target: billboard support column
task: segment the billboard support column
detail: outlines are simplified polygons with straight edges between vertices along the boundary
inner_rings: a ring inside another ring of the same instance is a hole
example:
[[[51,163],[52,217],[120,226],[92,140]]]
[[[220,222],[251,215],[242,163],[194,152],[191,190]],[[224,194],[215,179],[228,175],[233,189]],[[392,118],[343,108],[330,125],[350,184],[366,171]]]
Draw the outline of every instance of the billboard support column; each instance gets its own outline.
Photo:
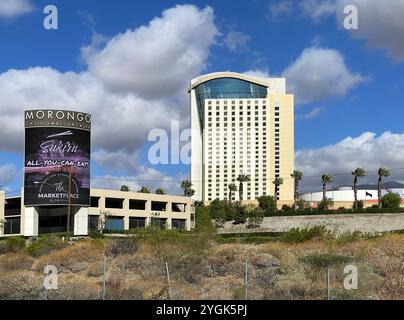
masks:
[[[24,215],[25,217],[24,236],[29,237],[34,237],[38,236],[39,232],[39,216],[38,211],[36,207],[27,207],[26,206]]]
[[[71,211],[71,184],[72,176],[71,172],[69,172],[68,181],[68,198],[67,215],[67,229],[66,227],[67,233],[66,238],[68,242],[69,241],[70,235],[70,229]]]

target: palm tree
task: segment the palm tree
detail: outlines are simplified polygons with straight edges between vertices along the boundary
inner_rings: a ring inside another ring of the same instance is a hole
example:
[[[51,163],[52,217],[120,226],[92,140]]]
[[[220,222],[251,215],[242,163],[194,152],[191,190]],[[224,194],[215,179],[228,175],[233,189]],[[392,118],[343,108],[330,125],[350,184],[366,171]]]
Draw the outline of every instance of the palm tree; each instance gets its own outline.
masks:
[[[297,210],[297,203],[299,196],[298,187],[299,189],[299,182],[302,180],[303,176],[303,172],[299,170],[294,170],[291,176],[294,180],[294,210]]]
[[[243,187],[243,183],[245,182],[249,182],[250,180],[250,176],[245,174],[240,174],[237,180],[239,183],[239,201],[243,201],[243,191],[244,193]]]
[[[166,193],[164,189],[162,188],[157,188],[155,192],[156,194],[161,195],[165,195]]]
[[[353,189],[354,191],[354,209],[357,209],[358,207],[357,194],[357,187],[358,179],[366,176],[366,173],[364,169],[362,168],[357,168],[356,170],[352,172],[352,174],[354,177]]]
[[[322,178],[323,194],[323,200],[324,202],[327,201],[326,191],[327,187],[327,185],[333,181],[332,176],[328,174],[324,174],[323,176],[322,174]]]
[[[190,197],[194,196],[196,190],[192,189],[192,185],[191,181],[187,180],[183,180],[181,184],[181,188],[183,189],[184,195],[186,197]]]
[[[142,193],[147,194],[151,193],[149,188],[144,186],[144,187],[141,188],[138,192],[138,193]]]
[[[378,189],[378,204],[379,208],[382,208],[382,204],[381,200],[382,194],[382,179],[385,177],[390,177],[391,174],[389,169],[383,168],[379,168],[378,173],[378,185],[377,183]]]
[[[232,201],[233,192],[236,192],[237,191],[237,187],[236,184],[232,183],[228,185],[229,193],[229,203],[233,202]]]
[[[120,191],[125,192],[129,192],[130,190],[129,186],[125,185],[122,185],[120,189]]]
[[[275,207],[277,210],[277,201],[279,190],[279,188],[283,183],[284,182],[282,178],[278,177],[276,177],[274,181],[273,182],[274,186],[275,184],[274,200],[275,198]]]

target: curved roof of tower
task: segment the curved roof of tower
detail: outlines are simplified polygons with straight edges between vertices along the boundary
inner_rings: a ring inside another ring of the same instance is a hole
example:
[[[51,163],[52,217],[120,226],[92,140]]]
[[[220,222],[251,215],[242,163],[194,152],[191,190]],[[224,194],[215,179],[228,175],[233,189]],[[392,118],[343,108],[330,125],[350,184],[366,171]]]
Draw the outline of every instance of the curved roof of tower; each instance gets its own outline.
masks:
[[[255,84],[262,86],[268,87],[270,86],[269,79],[269,78],[258,77],[232,72],[214,72],[216,73],[212,73],[200,76],[191,80],[191,85],[187,92],[189,92],[198,86],[208,81],[221,78],[232,78],[246,81]]]

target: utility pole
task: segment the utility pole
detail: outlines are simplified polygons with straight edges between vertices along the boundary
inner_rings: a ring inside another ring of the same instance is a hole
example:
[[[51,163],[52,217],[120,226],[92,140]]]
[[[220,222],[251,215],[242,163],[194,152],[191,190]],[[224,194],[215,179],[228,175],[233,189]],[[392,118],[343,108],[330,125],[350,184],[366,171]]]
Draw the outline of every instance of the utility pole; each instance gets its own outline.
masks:
[[[69,172],[68,181],[68,199],[67,216],[67,233],[66,237],[67,241],[69,241],[70,235],[70,225],[71,207],[71,184],[72,176],[71,172]]]

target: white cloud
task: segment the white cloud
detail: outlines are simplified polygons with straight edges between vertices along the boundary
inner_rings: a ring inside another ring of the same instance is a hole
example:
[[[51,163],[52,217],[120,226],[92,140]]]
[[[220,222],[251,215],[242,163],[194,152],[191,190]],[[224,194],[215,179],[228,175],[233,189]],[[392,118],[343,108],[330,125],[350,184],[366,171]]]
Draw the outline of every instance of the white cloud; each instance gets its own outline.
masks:
[[[58,108],[84,111],[93,114],[93,142],[95,147],[111,151],[122,150],[132,152],[143,145],[147,138],[149,130],[158,127],[169,128],[170,120],[167,115],[174,119],[180,118],[179,113],[180,108],[169,101],[148,101],[138,97],[131,93],[121,94],[114,94],[106,91],[100,82],[87,73],[78,74],[73,72],[63,73],[50,68],[33,68],[25,70],[10,70],[0,75],[0,108],[3,112],[0,122],[0,150],[20,151],[23,139],[23,125],[15,125],[21,123],[24,109],[34,108]]]
[[[0,165],[0,185],[3,187],[13,182],[16,177],[17,177],[17,172],[18,174],[16,167],[12,164],[6,164],[4,165]]]
[[[311,18],[315,22],[320,22],[324,18],[335,14],[336,8],[335,0],[304,0],[299,3],[300,8],[302,16],[307,16]]]
[[[33,9],[33,7],[29,0],[0,0],[0,18],[13,18],[31,12]]]
[[[250,36],[241,32],[234,31],[230,31],[232,32],[229,32],[224,40],[225,45],[228,47],[230,51],[234,51],[241,50],[246,48],[248,42],[251,38]]]
[[[361,39],[365,41],[369,47],[373,48],[384,49],[393,60],[398,61],[404,61],[404,21],[403,17],[404,9],[404,0],[385,1],[375,0],[337,0],[337,4],[338,8],[337,12],[338,24],[342,29],[344,16],[343,9],[346,5],[355,5],[358,9],[358,18],[359,26],[358,30],[346,30],[354,39]]]
[[[321,109],[319,108],[314,108],[309,112],[305,114],[299,115],[298,114],[297,118],[302,119],[312,119],[316,117],[321,113]]]
[[[302,53],[282,74],[287,80],[288,91],[295,94],[297,102],[302,104],[320,100],[334,96],[344,96],[352,89],[366,79],[359,74],[351,72],[345,63],[344,58],[340,52],[336,50],[316,47],[306,48]]]
[[[257,77],[263,77],[267,78],[270,77],[269,72],[267,69],[253,69],[245,72],[243,73],[246,75]]]
[[[272,2],[269,5],[269,7],[270,15],[272,19],[276,19],[283,16],[288,15],[292,13],[294,9],[294,6],[293,1],[289,0],[286,1]]]
[[[92,180],[92,188],[119,190],[122,185],[126,185],[130,187],[130,190],[135,192],[141,189],[141,187],[145,186],[149,188],[152,193],[158,188],[163,188],[168,194],[177,195],[183,194],[180,185],[184,177],[173,178],[153,168],[142,167],[138,167],[138,174],[126,176],[118,176],[108,175],[96,177]]]
[[[103,50],[87,52],[86,60],[89,66],[89,71],[104,83],[108,88],[118,92],[133,92],[142,97],[155,99],[174,94],[185,88],[190,79],[197,75],[204,69],[206,60],[209,56],[210,48],[215,42],[218,31],[214,23],[213,9],[209,7],[201,10],[192,5],[182,5],[163,11],[162,16],[154,18],[148,25],[134,30],[127,30],[124,34],[119,34],[110,40]]]
[[[386,132],[379,136],[371,132],[366,132],[357,137],[348,137],[338,143],[315,149],[310,149],[300,150],[296,152],[295,161],[295,167],[303,171],[306,178],[303,182],[303,188],[312,190],[315,189],[320,190],[320,183],[321,175],[325,173],[335,174],[333,185],[352,184],[352,177],[350,173],[357,167],[361,167],[370,172],[366,178],[361,179],[361,183],[375,183],[375,172],[379,167],[396,168],[402,168],[404,156],[404,133],[398,134],[396,133]],[[404,171],[395,173],[391,178],[393,180],[399,180],[403,178]]]

